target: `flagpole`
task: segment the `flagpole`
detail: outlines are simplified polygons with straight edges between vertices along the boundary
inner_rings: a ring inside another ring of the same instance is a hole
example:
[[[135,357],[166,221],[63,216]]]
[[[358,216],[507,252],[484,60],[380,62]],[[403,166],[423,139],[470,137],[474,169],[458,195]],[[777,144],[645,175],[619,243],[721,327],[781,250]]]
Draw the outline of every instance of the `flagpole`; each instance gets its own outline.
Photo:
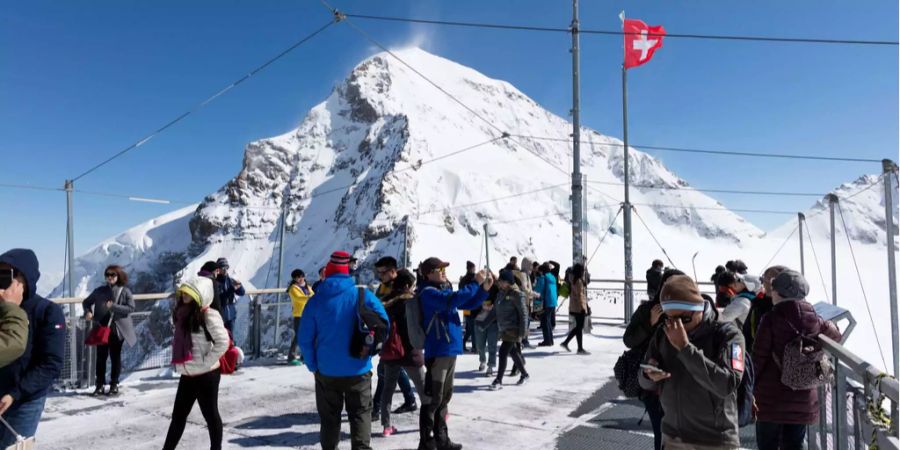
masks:
[[[633,310],[633,276],[632,253],[632,226],[631,219],[632,207],[630,202],[629,189],[630,180],[629,169],[629,158],[627,110],[627,71],[624,61],[624,53],[626,49],[623,48],[622,81],[623,125],[624,194],[623,212],[624,232],[624,252],[625,274],[624,297],[624,309],[625,323],[629,323]],[[624,32],[624,10],[620,16],[622,19]]]

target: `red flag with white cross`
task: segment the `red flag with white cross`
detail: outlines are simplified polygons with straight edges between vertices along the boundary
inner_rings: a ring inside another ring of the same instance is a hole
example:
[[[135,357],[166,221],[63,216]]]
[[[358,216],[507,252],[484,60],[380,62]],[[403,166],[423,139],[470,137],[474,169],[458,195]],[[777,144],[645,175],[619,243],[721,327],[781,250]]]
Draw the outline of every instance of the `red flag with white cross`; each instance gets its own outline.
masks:
[[[626,69],[639,66],[649,61],[656,50],[662,47],[663,43],[663,38],[666,33],[663,26],[649,26],[642,21],[634,19],[626,19],[622,17],[623,25],[624,45],[624,66]]]

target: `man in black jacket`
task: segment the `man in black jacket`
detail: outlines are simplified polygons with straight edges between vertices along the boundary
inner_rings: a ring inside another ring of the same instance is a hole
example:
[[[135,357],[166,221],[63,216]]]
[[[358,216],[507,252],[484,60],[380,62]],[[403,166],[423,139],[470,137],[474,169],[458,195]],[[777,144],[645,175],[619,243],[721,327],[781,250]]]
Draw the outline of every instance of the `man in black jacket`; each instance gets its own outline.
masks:
[[[57,379],[63,367],[66,326],[65,318],[61,307],[38,295],[36,291],[37,282],[40,276],[38,260],[33,251],[26,249],[12,249],[0,256],[0,269],[14,269],[14,284],[24,291],[21,307],[27,313],[29,321],[29,334],[25,351],[19,359],[0,370],[0,413],[13,429],[21,435],[29,437],[34,436],[43,411],[47,395],[53,382]],[[0,427],[0,449],[14,444],[17,438],[4,427]]]
[[[646,271],[647,291],[648,299],[653,300],[660,289],[662,285],[662,279],[664,268],[664,263],[658,259],[653,261],[651,267]]]

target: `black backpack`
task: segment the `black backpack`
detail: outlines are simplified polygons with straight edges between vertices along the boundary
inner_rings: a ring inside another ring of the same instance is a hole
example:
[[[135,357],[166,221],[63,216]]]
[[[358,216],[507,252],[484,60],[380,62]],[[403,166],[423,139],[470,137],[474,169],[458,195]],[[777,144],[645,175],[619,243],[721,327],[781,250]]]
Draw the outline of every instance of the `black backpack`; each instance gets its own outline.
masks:
[[[362,287],[358,287],[357,312],[357,318],[354,324],[353,333],[351,337],[350,348],[350,355],[355,358],[364,359],[369,358],[380,353],[383,345],[389,335],[389,327],[388,322],[375,311],[365,305],[365,301],[366,288]]]
[[[625,351],[618,359],[614,367],[614,375],[620,389],[627,398],[637,398],[641,396],[644,391],[639,382],[640,365],[642,362],[644,354],[637,347]]]

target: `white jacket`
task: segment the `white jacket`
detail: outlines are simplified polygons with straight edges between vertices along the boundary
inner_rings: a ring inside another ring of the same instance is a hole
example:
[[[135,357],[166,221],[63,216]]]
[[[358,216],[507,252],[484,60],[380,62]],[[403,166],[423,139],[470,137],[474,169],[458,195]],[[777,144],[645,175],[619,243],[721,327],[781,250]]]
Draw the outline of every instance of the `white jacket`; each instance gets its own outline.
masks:
[[[182,364],[176,364],[175,369],[180,375],[195,376],[210,372],[219,368],[219,359],[228,350],[229,336],[222,318],[218,311],[208,308],[204,314],[205,323],[213,342],[208,341],[202,325],[198,331],[191,334],[192,344],[192,360]]]

